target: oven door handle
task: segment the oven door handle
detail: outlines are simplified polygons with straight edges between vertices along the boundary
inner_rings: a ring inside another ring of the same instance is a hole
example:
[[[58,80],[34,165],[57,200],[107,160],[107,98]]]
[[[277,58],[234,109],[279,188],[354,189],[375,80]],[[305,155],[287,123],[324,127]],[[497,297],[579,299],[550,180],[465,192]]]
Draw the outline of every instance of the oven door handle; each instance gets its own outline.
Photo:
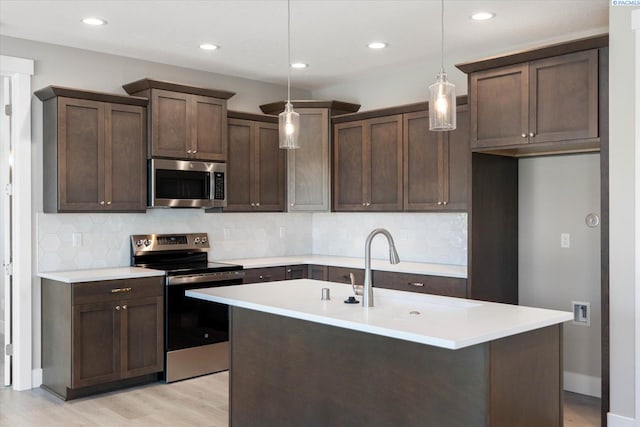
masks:
[[[167,279],[167,286],[212,282],[218,282],[242,279],[245,275],[245,271],[228,271],[226,272],[210,273],[179,276],[169,276]]]

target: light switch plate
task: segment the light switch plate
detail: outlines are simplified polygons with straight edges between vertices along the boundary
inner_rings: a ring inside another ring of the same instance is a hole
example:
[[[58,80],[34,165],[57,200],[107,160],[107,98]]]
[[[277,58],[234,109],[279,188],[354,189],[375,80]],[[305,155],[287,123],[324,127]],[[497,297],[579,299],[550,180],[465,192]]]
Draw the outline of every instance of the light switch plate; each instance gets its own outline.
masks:
[[[561,248],[570,248],[570,234],[568,233],[561,233],[560,239],[561,243],[560,244]]]

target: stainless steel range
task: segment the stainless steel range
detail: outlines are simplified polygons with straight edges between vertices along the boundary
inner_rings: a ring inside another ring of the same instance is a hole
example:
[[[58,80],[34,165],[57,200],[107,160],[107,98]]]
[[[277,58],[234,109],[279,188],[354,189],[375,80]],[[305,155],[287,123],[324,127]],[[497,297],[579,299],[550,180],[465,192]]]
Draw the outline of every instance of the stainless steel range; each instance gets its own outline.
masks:
[[[155,234],[131,236],[131,265],[141,267],[151,268],[165,271],[165,371],[164,380],[170,382],[229,369],[229,329],[228,306],[186,297],[185,290],[242,284],[244,274],[242,266],[222,263],[208,262],[209,239],[207,233],[191,233],[187,234]]]

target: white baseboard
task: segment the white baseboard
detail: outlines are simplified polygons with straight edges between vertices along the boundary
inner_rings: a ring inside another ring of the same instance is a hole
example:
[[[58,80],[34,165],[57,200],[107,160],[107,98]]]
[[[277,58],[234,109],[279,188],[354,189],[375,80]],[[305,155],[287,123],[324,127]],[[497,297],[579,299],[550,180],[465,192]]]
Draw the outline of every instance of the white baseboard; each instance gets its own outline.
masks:
[[[601,398],[601,378],[589,376],[573,372],[565,371],[563,379],[564,383],[564,390],[576,393]]]
[[[609,427],[637,427],[634,419],[614,414],[610,412],[607,415],[607,421]]]
[[[32,372],[32,388],[35,388],[40,387],[41,383],[42,384],[43,371],[40,367],[39,369],[33,369]]]

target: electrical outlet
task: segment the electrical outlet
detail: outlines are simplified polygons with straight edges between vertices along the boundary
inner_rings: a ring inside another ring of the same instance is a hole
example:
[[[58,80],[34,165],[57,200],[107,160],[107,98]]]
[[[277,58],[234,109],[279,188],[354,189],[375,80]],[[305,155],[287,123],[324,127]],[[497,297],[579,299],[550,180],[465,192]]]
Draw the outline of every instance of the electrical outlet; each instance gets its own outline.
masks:
[[[287,237],[287,231],[286,227],[282,226],[279,229],[279,231],[280,239],[285,240]]]
[[[561,233],[561,237],[560,241],[561,248],[570,248],[570,234],[568,233]]]
[[[573,324],[578,325],[586,326],[590,326],[590,316],[591,312],[590,307],[590,303],[588,302],[572,301],[572,309],[574,316]]]
[[[82,233],[80,232],[73,232],[72,235],[72,247],[81,247],[82,245]]]

